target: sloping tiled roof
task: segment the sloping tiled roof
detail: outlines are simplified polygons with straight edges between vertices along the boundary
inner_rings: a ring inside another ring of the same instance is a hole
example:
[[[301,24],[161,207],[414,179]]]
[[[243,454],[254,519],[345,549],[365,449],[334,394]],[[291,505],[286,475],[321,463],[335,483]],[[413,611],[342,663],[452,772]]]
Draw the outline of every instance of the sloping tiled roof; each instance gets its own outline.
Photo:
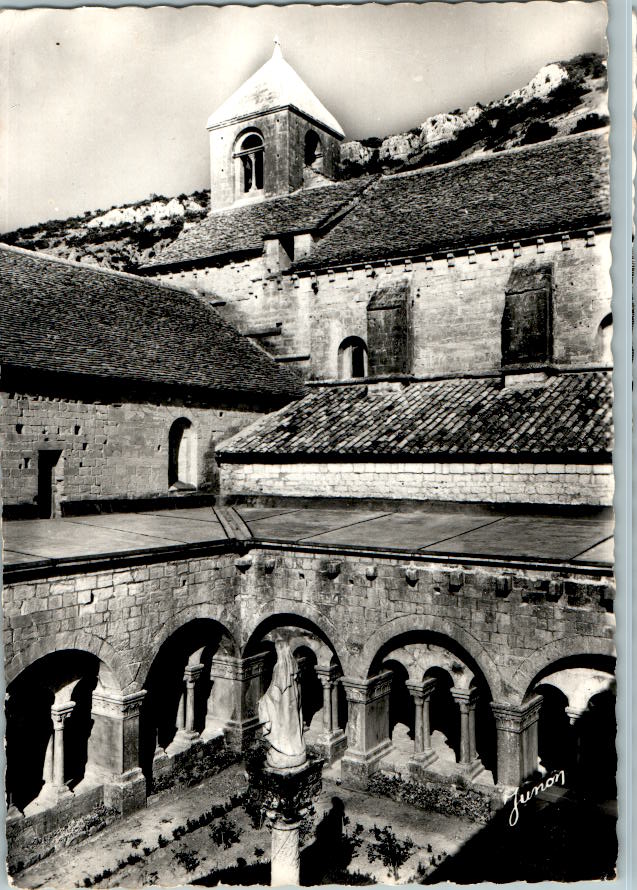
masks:
[[[295,265],[299,270],[426,252],[441,251],[564,230],[576,230],[609,221],[609,184],[607,134],[585,134],[412,172],[381,177],[365,193],[347,216],[318,243],[310,256]]]
[[[220,126],[230,121],[250,117],[267,111],[285,107],[294,108],[326,127],[342,138],[344,134],[340,125],[283,57],[280,46],[276,44],[272,57],[228,98],[210,117],[207,124],[209,129]]]
[[[261,252],[265,236],[297,231],[314,231],[326,220],[347,204],[370,184],[370,177],[362,178],[304,189],[286,196],[269,199],[256,203],[213,212],[200,222],[185,230],[150,263],[144,268],[150,268],[203,259],[222,255],[257,250]]]
[[[281,396],[299,392],[299,382],[294,373],[278,366],[266,353],[238,333],[216,311],[189,294],[137,277],[103,270],[0,245],[0,364],[19,368],[86,375],[209,390]]]
[[[411,456],[493,454],[607,454],[612,447],[611,373],[595,371],[551,376],[545,385],[531,388],[503,387],[498,378],[460,379],[415,383],[394,392],[361,385],[318,387],[297,402],[253,424],[220,445],[220,454],[235,461],[250,455],[282,460],[303,455],[316,459],[332,456]]]

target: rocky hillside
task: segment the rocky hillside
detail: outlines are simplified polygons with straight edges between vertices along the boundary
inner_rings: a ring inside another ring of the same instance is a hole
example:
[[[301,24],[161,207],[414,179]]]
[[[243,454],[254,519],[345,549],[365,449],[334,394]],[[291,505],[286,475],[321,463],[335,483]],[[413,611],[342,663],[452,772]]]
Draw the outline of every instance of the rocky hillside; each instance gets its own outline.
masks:
[[[486,105],[477,104],[467,109],[433,116],[406,133],[345,143],[341,152],[341,177],[350,178],[370,173],[390,172],[438,164],[475,154],[498,152],[510,147],[548,140],[555,137],[602,127],[608,125],[606,61],[597,54],[586,54],[565,62],[554,63],[543,67],[525,87]],[[209,191],[169,198],[154,195],[144,201],[86,213],[82,216],[31,226],[0,236],[7,243],[84,262],[104,265],[121,270],[134,271],[179,234],[184,227],[191,225],[206,214],[209,202]]]
[[[598,54],[584,54],[566,62],[553,63],[543,67],[526,86],[486,105],[477,104],[467,109],[433,116],[406,133],[345,143],[341,149],[342,176],[349,177],[375,172],[390,172],[443,163],[471,155],[497,152],[508,148],[547,140],[552,138],[602,127],[608,124],[606,61]]]

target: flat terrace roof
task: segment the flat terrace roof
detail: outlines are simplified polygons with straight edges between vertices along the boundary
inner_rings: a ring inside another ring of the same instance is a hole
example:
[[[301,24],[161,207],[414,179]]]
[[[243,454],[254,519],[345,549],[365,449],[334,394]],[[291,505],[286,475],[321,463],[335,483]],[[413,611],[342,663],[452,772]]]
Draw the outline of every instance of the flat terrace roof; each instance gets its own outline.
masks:
[[[5,583],[36,574],[41,576],[102,568],[105,563],[160,561],[228,550],[229,546],[300,550],[308,552],[349,553],[452,563],[530,566],[611,574],[613,562],[613,522],[607,511],[578,515],[507,511],[496,508],[485,511],[470,505],[455,505],[447,510],[437,505],[424,505],[412,512],[351,506],[329,507],[286,505],[276,506],[199,507],[129,513],[115,513],[47,520],[6,521],[3,525],[4,546],[3,567]],[[237,538],[236,528],[244,530]]]

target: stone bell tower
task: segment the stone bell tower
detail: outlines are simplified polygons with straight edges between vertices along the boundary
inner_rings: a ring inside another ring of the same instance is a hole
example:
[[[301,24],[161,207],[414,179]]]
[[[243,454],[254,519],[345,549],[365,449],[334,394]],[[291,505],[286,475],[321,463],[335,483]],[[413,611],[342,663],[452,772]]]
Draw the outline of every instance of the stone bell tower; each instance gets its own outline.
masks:
[[[344,134],[342,128],[283,57],[280,43],[276,39],[273,56],[210,116],[207,125],[210,136],[211,191],[211,209],[216,210],[290,193],[318,179],[334,177]]]

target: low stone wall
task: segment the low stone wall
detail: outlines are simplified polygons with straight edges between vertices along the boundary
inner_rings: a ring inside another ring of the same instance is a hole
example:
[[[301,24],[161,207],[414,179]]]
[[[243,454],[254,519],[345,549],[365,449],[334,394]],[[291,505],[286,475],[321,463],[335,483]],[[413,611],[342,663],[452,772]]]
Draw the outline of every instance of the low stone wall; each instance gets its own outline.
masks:
[[[103,787],[96,787],[88,791],[62,798],[55,806],[33,815],[8,818],[6,822],[6,832],[8,852],[8,873],[12,874],[30,866],[60,849],[79,842],[101,830],[120,816],[118,811],[103,804]]]
[[[367,790],[371,794],[388,797],[394,800],[407,803],[420,809],[437,812],[486,824],[496,810],[502,806],[502,795],[494,788],[456,783],[434,782],[421,782],[377,771],[368,781]]]
[[[221,490],[235,494],[299,496],[403,498],[445,501],[506,503],[611,505],[614,490],[611,464],[539,463],[444,463],[424,462],[402,463],[378,462],[300,462],[296,463],[226,463],[221,466]]]
[[[227,747],[223,737],[219,736],[208,741],[196,741],[186,750],[173,755],[161,754],[153,761],[151,793],[158,793],[172,787],[187,787],[197,784],[206,778],[216,774],[238,760],[239,755]]]

